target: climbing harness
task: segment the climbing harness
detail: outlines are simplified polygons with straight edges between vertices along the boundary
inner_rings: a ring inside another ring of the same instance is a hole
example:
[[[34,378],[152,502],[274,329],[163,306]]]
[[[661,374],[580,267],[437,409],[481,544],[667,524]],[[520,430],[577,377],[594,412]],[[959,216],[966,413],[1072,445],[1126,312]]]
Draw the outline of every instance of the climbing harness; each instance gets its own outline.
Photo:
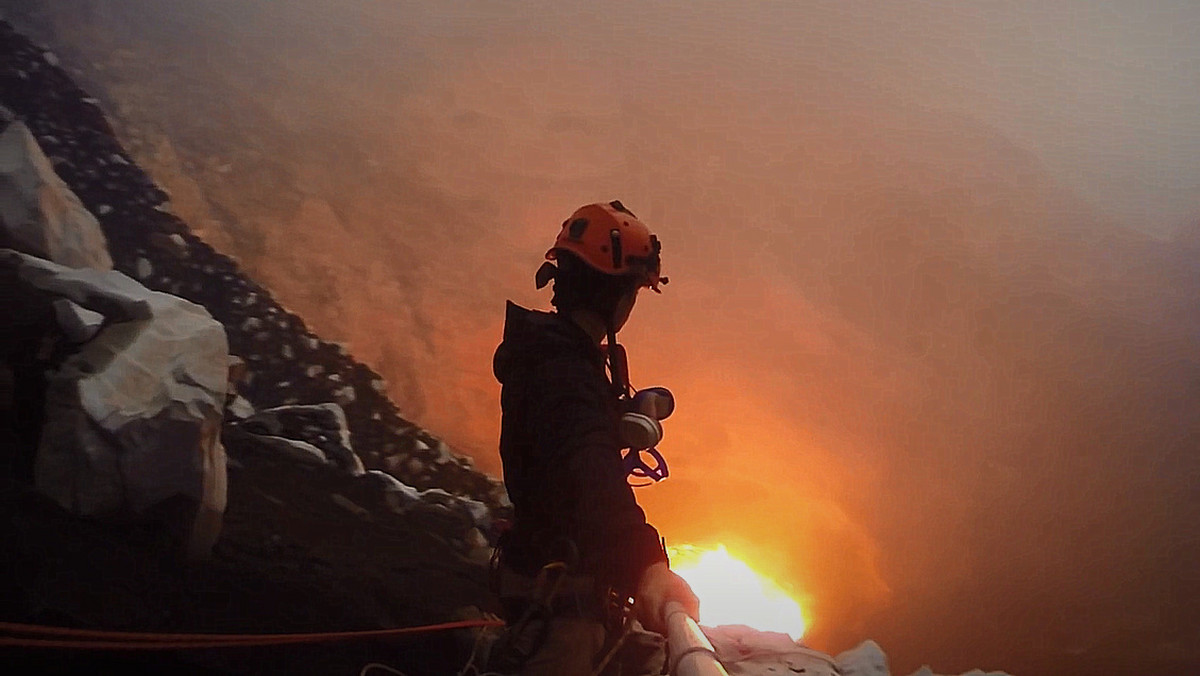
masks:
[[[510,624],[492,647],[488,661],[489,668],[503,672],[517,670],[541,648],[547,638],[556,600],[566,576],[567,564],[561,561],[554,561],[543,566],[534,579],[531,587],[527,585],[508,592],[511,596],[523,598],[527,603],[518,620]],[[504,594],[506,586],[511,587],[526,582],[522,577],[508,574],[506,569],[499,572],[499,594]]]
[[[632,598],[626,596],[622,597],[610,588],[609,593],[609,615],[606,619],[606,632],[607,638],[605,647],[601,652],[603,656],[594,667],[591,676],[600,676],[611,661],[619,652],[633,631],[634,606]]]

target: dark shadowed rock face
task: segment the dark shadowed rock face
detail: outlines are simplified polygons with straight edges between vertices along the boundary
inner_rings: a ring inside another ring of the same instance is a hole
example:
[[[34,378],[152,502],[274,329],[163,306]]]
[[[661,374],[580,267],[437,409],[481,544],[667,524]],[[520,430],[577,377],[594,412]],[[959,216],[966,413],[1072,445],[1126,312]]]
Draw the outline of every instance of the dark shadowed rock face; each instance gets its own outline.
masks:
[[[28,352],[17,388],[12,368],[0,369],[0,509],[0,536],[7,544],[0,559],[0,616],[3,620],[117,630],[255,633],[368,629],[444,621],[466,606],[490,607],[481,553],[492,515],[507,509],[500,482],[475,471],[436,437],[401,417],[385,395],[382,379],[338,345],[323,341],[238,268],[237,263],[197,238],[166,206],[167,195],[128,158],[98,106],[57,67],[57,58],[0,22],[0,100],[31,133],[54,170],[98,222],[108,243],[114,269],[146,286],[202,305],[226,330],[229,352],[241,360],[231,374],[224,436],[229,456],[228,504],[224,528],[209,562],[184,566],[172,531],[150,522],[99,524],[71,517],[52,502],[29,491],[30,446],[37,443],[39,406],[21,407],[46,395],[28,389],[47,365],[32,359],[38,345],[5,348],[4,359]],[[398,642],[130,657],[103,662],[117,668],[174,667],[185,673],[356,673],[367,661],[383,661],[413,674],[454,673],[465,658],[455,636],[446,635]],[[304,464],[263,448],[246,419],[269,408],[296,405],[274,418],[326,459]],[[68,667],[72,658],[23,652],[14,663],[31,671]],[[26,318],[30,336],[56,322],[53,315]],[[89,315],[75,314],[71,324],[80,337],[89,335]],[[18,307],[22,299],[0,293],[0,308]],[[337,409],[332,421],[303,412],[330,411]]]

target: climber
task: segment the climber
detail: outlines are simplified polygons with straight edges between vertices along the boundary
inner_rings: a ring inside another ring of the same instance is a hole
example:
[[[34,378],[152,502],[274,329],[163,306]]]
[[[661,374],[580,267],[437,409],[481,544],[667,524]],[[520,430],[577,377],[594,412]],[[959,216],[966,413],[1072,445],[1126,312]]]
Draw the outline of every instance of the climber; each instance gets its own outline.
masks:
[[[494,356],[493,371],[502,385],[500,449],[506,486],[514,508],[513,528],[502,537],[492,573],[509,625],[492,650],[488,669],[527,676],[607,673],[619,664],[623,674],[657,673],[661,666],[663,639],[663,611],[668,601],[679,601],[698,620],[698,600],[685,581],[670,570],[662,541],[637,503],[626,479],[619,428],[623,409],[628,407],[629,383],[616,333],[625,325],[641,288],[659,289],[668,280],[660,275],[660,242],[629,210],[617,202],[584,205],[566,221],[535,278],[539,289],[553,281],[553,312],[532,311],[508,302],[503,339]]]

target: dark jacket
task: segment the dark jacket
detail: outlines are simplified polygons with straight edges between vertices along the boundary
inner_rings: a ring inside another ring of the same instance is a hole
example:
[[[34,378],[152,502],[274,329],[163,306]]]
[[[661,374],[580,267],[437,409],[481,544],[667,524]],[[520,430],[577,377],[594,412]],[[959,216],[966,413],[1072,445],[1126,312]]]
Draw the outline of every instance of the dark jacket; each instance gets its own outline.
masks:
[[[503,340],[494,356],[493,371],[502,385],[500,449],[506,486],[515,511],[514,525],[502,546],[505,563],[519,572],[531,574],[550,561],[573,558],[576,571],[596,575],[603,583],[631,593],[645,568],[666,558],[657,532],[647,521],[626,480],[617,428],[619,418],[618,401],[606,374],[603,354],[583,329],[559,314],[528,310],[508,302]]]

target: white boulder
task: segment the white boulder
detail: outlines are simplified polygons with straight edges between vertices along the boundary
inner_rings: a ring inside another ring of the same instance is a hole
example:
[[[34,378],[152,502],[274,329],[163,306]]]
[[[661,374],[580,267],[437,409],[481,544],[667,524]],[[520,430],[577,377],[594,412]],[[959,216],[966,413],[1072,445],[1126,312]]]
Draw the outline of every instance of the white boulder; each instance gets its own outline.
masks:
[[[47,374],[45,421],[35,463],[35,487],[72,513],[83,516],[100,516],[124,513],[141,514],[165,500],[183,494],[199,505],[188,548],[202,556],[216,539],[226,502],[225,454],[219,436],[226,391],[227,345],[224,329],[202,307],[176,297],[148,290],[120,272],[63,266],[11,250],[0,250],[0,266],[15,271],[14,277],[31,298],[43,297],[51,304],[64,299],[87,312],[74,313],[88,330],[95,325],[93,312],[106,318],[94,336]],[[81,330],[69,318],[67,332]]]
[[[105,237],[97,220],[58,176],[27,126],[22,121],[13,121],[0,135],[0,245],[5,246],[70,267],[111,270],[113,266]]]

